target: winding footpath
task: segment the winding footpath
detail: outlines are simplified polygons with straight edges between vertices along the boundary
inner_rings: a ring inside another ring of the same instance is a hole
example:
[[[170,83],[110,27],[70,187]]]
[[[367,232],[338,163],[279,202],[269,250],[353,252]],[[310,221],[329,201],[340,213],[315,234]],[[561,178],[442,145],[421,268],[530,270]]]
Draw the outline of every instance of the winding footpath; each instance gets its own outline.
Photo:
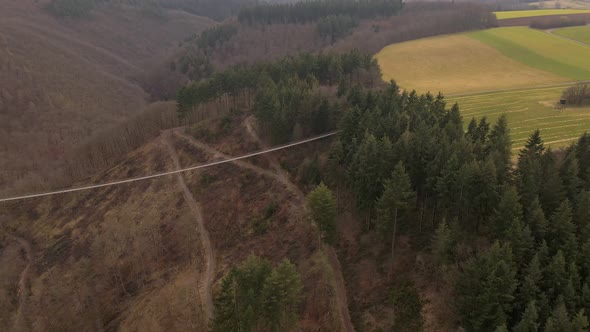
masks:
[[[214,316],[214,309],[212,297],[212,290],[215,274],[215,257],[213,248],[210,239],[209,234],[204,224],[201,207],[195,200],[184,179],[182,173],[177,173],[177,177],[178,183],[182,191],[185,201],[189,206],[195,217],[197,228],[203,248],[206,261],[206,269],[202,284],[204,285],[203,294],[208,320],[212,320]],[[178,156],[174,147],[170,139],[170,134],[166,132],[165,138],[167,149],[174,163],[176,169],[180,170],[181,168]]]
[[[262,176],[269,177],[284,185],[297,199],[299,205],[305,208],[305,196],[301,190],[290,181],[287,175],[276,161],[269,158],[275,173],[250,163],[240,160],[232,160],[233,157],[225,154],[212,147],[197,140],[184,132],[180,127],[171,131],[174,135],[184,140],[190,144],[198,148],[211,154],[216,158],[220,158],[231,161],[236,166],[253,171]],[[345,285],[337,255],[332,246],[326,246],[328,261],[334,273],[335,283],[335,290],[339,313],[341,317],[344,330],[350,332],[354,331],[349,312]],[[251,117],[244,122],[245,127],[250,136],[258,143],[261,148],[265,148],[265,144],[258,136],[252,124]]]
[[[30,269],[32,261],[32,251],[30,243],[26,240],[17,236],[13,235],[8,235],[18,242],[26,254],[27,264],[21,273],[19,279],[17,289],[17,293],[19,298],[19,302],[15,320],[13,326],[13,331],[22,331],[26,330],[25,323],[23,316],[23,311],[25,310],[28,297],[28,282]]]
[[[345,331],[350,332],[354,331],[348,307],[347,294],[340,264],[335,249],[329,245],[325,245],[328,261],[334,273],[334,277],[336,298],[343,326]],[[284,170],[279,164],[276,159],[267,155],[267,157],[275,171],[278,178],[281,182],[288,182],[292,187],[303,209],[305,209],[305,196],[301,190],[292,183]],[[257,133],[254,127],[255,120],[253,116],[249,116],[244,122],[246,130],[253,139],[264,149],[266,146]]]

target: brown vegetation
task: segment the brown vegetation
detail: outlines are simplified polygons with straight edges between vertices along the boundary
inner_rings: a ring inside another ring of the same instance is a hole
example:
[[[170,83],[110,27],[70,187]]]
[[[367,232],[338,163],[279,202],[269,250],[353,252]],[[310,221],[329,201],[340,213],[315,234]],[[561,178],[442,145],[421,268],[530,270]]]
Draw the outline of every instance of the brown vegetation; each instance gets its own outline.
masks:
[[[63,160],[79,143],[87,140],[92,134],[117,124],[146,108],[148,96],[132,77],[142,76],[142,64],[167,52],[191,31],[198,31],[209,25],[211,21],[178,11],[167,12],[167,20],[148,18],[135,9],[126,7],[111,8],[102,6],[95,11],[89,20],[57,20],[41,9],[42,2],[0,0],[0,69],[2,73],[0,81],[0,187],[3,191],[23,186],[27,183],[43,183],[52,171],[53,163]]]

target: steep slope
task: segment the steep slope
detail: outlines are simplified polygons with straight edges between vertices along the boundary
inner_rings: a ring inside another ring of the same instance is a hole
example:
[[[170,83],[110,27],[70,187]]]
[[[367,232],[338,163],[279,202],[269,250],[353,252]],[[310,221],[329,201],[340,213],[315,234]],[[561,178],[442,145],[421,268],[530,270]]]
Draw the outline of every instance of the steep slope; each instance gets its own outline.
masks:
[[[90,325],[110,330],[203,330],[207,323],[206,296],[199,296],[199,289],[206,293],[208,276],[207,250],[202,249],[204,232],[208,232],[215,254],[212,295],[214,295],[220,280],[231,266],[238,264],[251,254],[267,257],[275,263],[287,257],[296,264],[304,282],[306,299],[298,326],[300,330],[340,330],[339,310],[330,295],[333,291],[332,271],[326,255],[317,246],[317,236],[299,206],[292,205],[295,194],[271,171],[245,162],[233,164],[225,164],[195,173],[184,173],[183,182],[201,208],[202,228],[196,227],[194,211],[174,176],[143,182],[3,206],[3,228],[32,240],[35,256],[29,269],[30,293],[22,313],[23,323],[34,331],[79,329]],[[175,169],[176,167],[202,163],[219,157],[218,147],[192,143],[179,133],[169,136],[162,136],[130,154],[124,162],[93,178],[91,182],[100,182]],[[1,322],[13,323],[17,307],[2,313]],[[265,216],[269,206],[276,206],[271,216]],[[171,157],[170,148],[178,155],[178,161]],[[243,142],[250,147],[252,142]]]
[[[47,175],[48,163],[59,160],[78,143],[86,139],[98,130],[111,126],[141,111],[149,103],[149,96],[137,82],[140,77],[150,70],[151,63],[164,55],[190,32],[199,31],[211,25],[213,21],[184,12],[172,10],[164,12],[165,17],[148,17],[137,8],[120,6],[99,6],[90,17],[82,19],[56,19],[43,9],[43,2],[0,0],[0,71],[0,153],[0,189],[7,190],[14,187],[24,187],[28,183],[40,183]]]

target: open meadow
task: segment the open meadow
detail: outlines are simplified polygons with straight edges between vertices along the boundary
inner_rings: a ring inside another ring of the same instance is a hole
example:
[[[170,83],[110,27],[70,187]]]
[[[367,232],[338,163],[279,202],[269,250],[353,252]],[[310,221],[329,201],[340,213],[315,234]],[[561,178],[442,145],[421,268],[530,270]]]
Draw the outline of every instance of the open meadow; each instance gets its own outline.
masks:
[[[555,15],[562,15],[577,14],[590,13],[590,10],[586,9],[542,9],[538,10],[528,10],[510,11],[506,11],[494,12],[498,20],[526,17],[548,16]]]
[[[582,43],[590,44],[590,25],[585,25],[587,26],[582,26],[570,27],[553,30],[552,33],[561,36],[578,41]]]
[[[533,130],[539,129],[548,145],[555,147],[567,145],[582,133],[590,129],[590,108],[572,108],[558,109],[556,105],[564,89],[571,82],[590,79],[590,47],[545,32],[522,27],[507,27],[483,30],[464,34],[449,35],[390,45],[376,55],[382,69],[384,80],[395,79],[402,88],[435,93],[440,91],[449,96],[450,103],[458,102],[466,122],[473,117],[478,119],[485,116],[493,122],[502,114],[507,114],[511,128],[514,152],[523,145]],[[575,29],[558,29],[554,33],[573,39],[583,39],[588,26]]]
[[[586,131],[590,130],[590,107],[566,107],[560,110],[556,105],[565,86],[555,86],[553,87],[511,90],[509,91],[447,97],[449,103],[459,103],[462,114],[466,123],[474,117],[478,120],[485,116],[491,122],[495,122],[500,115],[506,114],[510,125],[513,152],[515,153],[523,146],[527,139],[534,130],[539,129],[546,144],[554,148],[565,146],[570,144]]]

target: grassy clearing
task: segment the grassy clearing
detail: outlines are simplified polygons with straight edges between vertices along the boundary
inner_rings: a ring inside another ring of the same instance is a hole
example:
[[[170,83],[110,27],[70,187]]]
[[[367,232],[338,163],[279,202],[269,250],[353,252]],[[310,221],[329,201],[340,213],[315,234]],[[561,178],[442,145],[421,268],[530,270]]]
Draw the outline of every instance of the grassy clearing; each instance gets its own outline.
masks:
[[[553,33],[564,37],[576,40],[583,43],[590,44],[590,24],[585,26],[581,26],[564,28],[554,30]]]
[[[384,80],[394,79],[403,87],[423,92],[427,91],[453,93],[500,89],[514,87],[530,86],[532,81],[537,85],[569,81],[569,79],[533,68],[524,65],[503,55],[492,47],[465,35],[449,35],[417,40],[388,46],[379,52],[376,57],[381,67]]]
[[[550,9],[554,9],[559,7],[565,9],[590,9],[590,2],[581,0],[548,0],[546,1],[532,2],[528,4],[533,7]]]
[[[447,98],[450,103],[459,103],[465,122],[469,122],[472,117],[479,119],[484,116],[494,123],[501,114],[506,114],[511,128],[511,136],[513,143],[513,152],[517,152],[524,144],[526,140],[534,130],[539,129],[546,144],[554,148],[569,145],[583,133],[590,130],[590,107],[578,108],[571,107],[561,110],[553,108],[565,87],[555,87],[517,90],[504,92],[480,94],[467,96]]]
[[[496,49],[504,55],[524,64],[532,67],[550,72],[560,76],[566,77],[572,80],[581,80],[590,78],[590,48],[541,31],[523,27],[508,27],[504,28],[498,28],[469,33],[468,36],[485,43]]]
[[[590,13],[590,10],[572,9],[544,9],[540,10],[528,10],[512,11],[508,11],[494,12],[498,20],[505,19],[528,17],[544,16],[557,15],[580,14],[585,13]]]

